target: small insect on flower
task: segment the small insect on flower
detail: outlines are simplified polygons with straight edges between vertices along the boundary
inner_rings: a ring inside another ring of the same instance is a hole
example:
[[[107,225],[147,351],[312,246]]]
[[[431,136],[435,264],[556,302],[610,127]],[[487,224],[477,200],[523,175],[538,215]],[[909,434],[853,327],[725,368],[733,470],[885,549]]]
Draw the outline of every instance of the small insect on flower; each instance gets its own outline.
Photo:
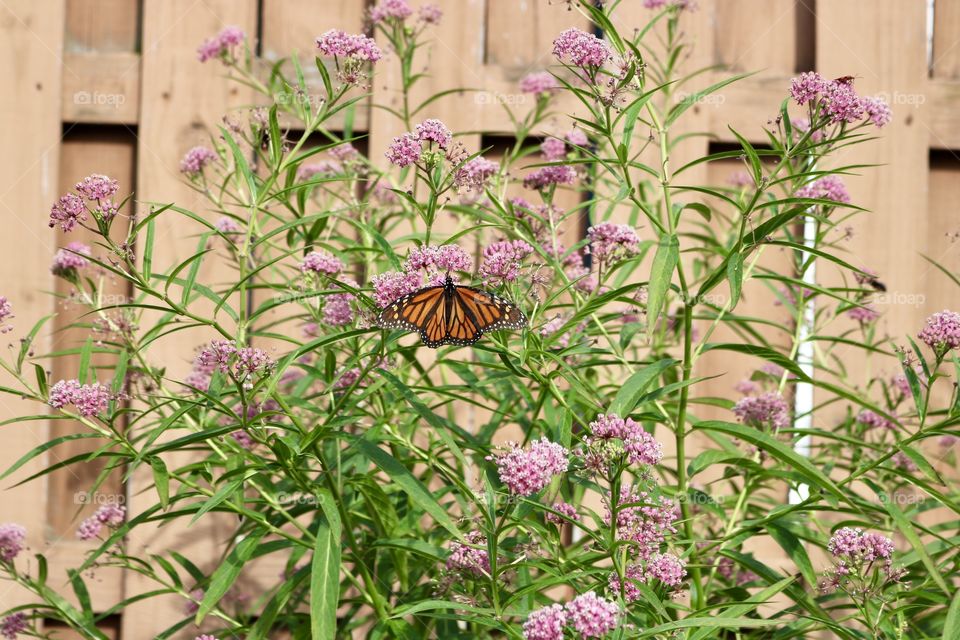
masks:
[[[377,316],[377,326],[387,329],[402,329],[419,332],[423,343],[430,348],[437,348],[446,344],[465,346],[473,345],[486,332],[502,329],[521,329],[527,326],[527,319],[515,304],[488,292],[472,287],[455,285],[448,272],[443,284],[423,288],[403,296],[389,304]]]

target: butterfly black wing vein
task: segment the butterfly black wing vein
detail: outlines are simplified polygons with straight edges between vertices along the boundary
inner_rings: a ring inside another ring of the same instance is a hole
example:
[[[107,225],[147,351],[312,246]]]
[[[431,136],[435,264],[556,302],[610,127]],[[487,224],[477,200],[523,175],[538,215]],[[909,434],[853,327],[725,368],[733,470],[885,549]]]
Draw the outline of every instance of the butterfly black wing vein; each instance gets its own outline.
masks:
[[[377,325],[383,328],[417,331],[426,347],[435,348],[447,344],[466,346],[472,345],[486,332],[502,329],[520,329],[526,326],[526,319],[522,312],[511,302],[489,292],[472,287],[454,285],[449,280],[446,284],[427,287],[401,297],[384,308],[377,317]]]

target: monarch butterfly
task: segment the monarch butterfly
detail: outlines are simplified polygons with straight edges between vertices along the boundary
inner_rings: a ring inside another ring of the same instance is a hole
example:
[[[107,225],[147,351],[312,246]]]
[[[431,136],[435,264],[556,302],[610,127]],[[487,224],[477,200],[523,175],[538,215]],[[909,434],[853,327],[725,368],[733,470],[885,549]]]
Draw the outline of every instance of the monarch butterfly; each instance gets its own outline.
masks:
[[[401,297],[383,309],[377,317],[377,326],[388,329],[403,329],[419,332],[422,341],[427,347],[436,348],[446,344],[468,346],[477,342],[484,332],[502,329],[521,329],[526,326],[526,318],[516,305],[491,293],[472,287],[455,285],[448,273],[444,284],[427,287]]]

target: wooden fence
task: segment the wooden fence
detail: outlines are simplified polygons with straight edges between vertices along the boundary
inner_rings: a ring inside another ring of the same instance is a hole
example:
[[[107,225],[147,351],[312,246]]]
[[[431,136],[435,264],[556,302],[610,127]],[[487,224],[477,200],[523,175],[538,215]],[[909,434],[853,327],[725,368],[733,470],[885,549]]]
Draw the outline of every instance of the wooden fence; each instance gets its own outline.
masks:
[[[254,101],[248,90],[225,80],[221,66],[196,62],[197,43],[229,24],[259,37],[258,52],[267,60],[298,50],[310,56],[314,37],[332,26],[356,33],[364,28],[365,1],[355,0],[0,0],[0,146],[0,213],[5,224],[0,239],[0,293],[14,302],[18,329],[58,310],[46,292],[59,290],[48,266],[61,236],[45,228],[50,204],[82,177],[94,172],[112,175],[141,201],[170,201],[202,211],[205,203],[183,184],[176,165],[187,148],[204,142],[225,112]],[[758,73],[695,105],[688,129],[713,135],[689,139],[680,153],[689,158],[735,142],[728,124],[758,144],[766,141],[761,129],[775,115],[793,74],[813,68],[830,77],[855,75],[858,91],[887,95],[895,118],[876,140],[843,153],[842,163],[875,163],[881,166],[848,180],[855,202],[874,210],[852,225],[847,261],[878,270],[889,291],[880,304],[880,330],[897,337],[915,331],[928,313],[958,304],[955,286],[921,257],[923,252],[960,272],[960,221],[955,208],[960,196],[960,100],[960,1],[937,0],[931,12],[927,0],[699,0],[699,10],[685,16],[684,29],[697,42],[689,67],[724,65],[728,70]],[[463,141],[472,150],[510,129],[498,102],[516,96],[519,77],[550,65],[550,43],[558,31],[583,21],[560,0],[442,0],[445,18],[433,34],[431,75],[422,91],[467,87],[483,90],[451,96],[432,105],[430,116],[442,118],[454,131],[475,131]],[[52,557],[53,585],[62,584],[65,568],[79,565],[87,546],[72,535],[77,523],[93,506],[80,510],[76,493],[87,488],[98,470],[76,470],[13,488],[9,485],[45,466],[39,459],[5,482],[0,497],[0,521],[16,521],[28,527],[30,547]],[[133,607],[106,626],[113,637],[148,639],[182,614],[182,600]],[[213,558],[224,535],[214,524],[130,542],[134,549],[159,550],[171,543],[193,556]],[[33,422],[4,428],[0,468],[6,468],[29,449],[72,426]],[[103,568],[90,583],[94,601],[100,608],[147,587],[134,578]],[[356,129],[368,133],[371,157],[381,156],[397,125],[383,110],[359,112]],[[157,245],[171,258],[193,250],[171,222],[158,231]],[[620,21],[625,31],[644,23],[649,13],[639,0],[623,0]],[[733,161],[701,168],[697,181],[719,183],[738,165]],[[394,100],[396,78],[387,70],[372,86],[378,102]],[[42,336],[37,352],[70,344],[82,336],[61,331]],[[8,396],[1,396],[0,420],[28,411]],[[134,478],[131,486],[111,488],[134,502],[147,479]],[[24,596],[2,583],[0,609],[19,601]],[[702,366],[711,373],[731,368],[707,355]],[[731,373],[715,388],[726,395],[739,376]],[[766,307],[771,300],[757,298],[744,304]],[[274,578],[280,565],[263,568]]]

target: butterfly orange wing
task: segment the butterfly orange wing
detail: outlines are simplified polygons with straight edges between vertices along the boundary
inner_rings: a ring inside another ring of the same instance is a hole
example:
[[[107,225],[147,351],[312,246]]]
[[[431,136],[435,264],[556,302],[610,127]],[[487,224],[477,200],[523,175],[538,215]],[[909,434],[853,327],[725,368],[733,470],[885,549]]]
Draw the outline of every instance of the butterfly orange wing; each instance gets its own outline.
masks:
[[[478,331],[485,332],[501,329],[523,329],[527,323],[526,317],[515,304],[492,293],[471,287],[457,286],[454,298],[465,310],[468,316],[474,323]]]
[[[474,344],[485,332],[501,329],[520,329],[526,326],[526,319],[522,312],[511,302],[493,294],[473,287],[456,286],[452,296],[445,295],[445,287],[441,285],[425,288],[401,297],[382,310],[377,317],[378,326],[390,329],[403,329],[419,332],[423,343],[432,349],[447,344],[466,346]]]
[[[383,328],[392,329],[401,329],[422,332],[426,323],[438,305],[442,307],[444,286],[431,286],[400,297],[381,311],[377,318],[377,325]]]

